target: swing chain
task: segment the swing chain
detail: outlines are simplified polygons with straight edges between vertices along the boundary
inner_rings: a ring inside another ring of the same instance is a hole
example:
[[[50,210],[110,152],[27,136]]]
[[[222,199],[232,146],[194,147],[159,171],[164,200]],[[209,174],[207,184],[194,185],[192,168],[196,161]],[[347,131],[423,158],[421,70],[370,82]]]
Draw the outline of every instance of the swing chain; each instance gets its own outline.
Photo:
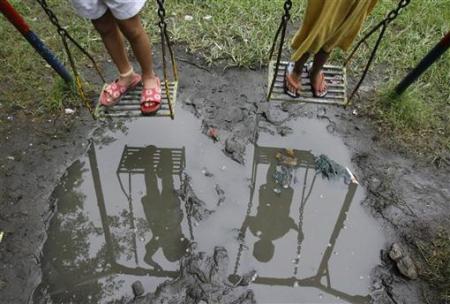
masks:
[[[164,6],[165,0],[156,0],[158,5],[158,15],[160,19],[158,23],[160,30],[161,41],[162,55],[163,71],[164,77],[164,85],[166,92],[167,99],[171,118],[174,119],[174,112],[169,84],[168,74],[167,70],[166,53],[166,46],[170,56],[172,66],[172,70],[174,81],[178,81],[178,74],[175,59],[167,29],[166,15],[166,11]]]
[[[47,15],[50,21],[57,29],[57,31],[61,38],[70,40],[83,54],[85,54],[92,63],[102,81],[106,82],[104,77],[100,70],[96,61],[95,60],[84,47],[83,47],[73,38],[65,28],[61,26],[59,20],[55,14],[50,8],[46,0],[36,0],[40,5]]]
[[[388,25],[396,19],[402,10],[406,8],[411,2],[411,0],[400,0],[397,7],[388,13],[386,17],[369,31],[357,44],[352,51],[345,61],[344,66],[347,66],[353,57],[356,52],[365,41],[381,28],[381,30],[374,47],[371,53],[367,64],[359,81],[353,91],[349,99],[349,103],[356,94],[365,79],[383,38],[386,31]]]
[[[267,97],[267,101],[270,101],[271,97],[279,70],[279,66],[281,59],[286,33],[288,23],[291,18],[290,10],[292,9],[292,0],[286,0],[284,4],[284,13],[281,19],[281,21],[276,33],[273,43],[270,50],[269,60],[271,60],[273,57],[278,39],[281,33],[280,45],[279,45],[276,62],[274,74]]]
[[[290,11],[292,7],[292,2],[291,0],[287,0],[284,5],[284,10],[285,12],[283,18],[284,21],[287,22],[289,21],[291,16]]]
[[[398,5],[398,7],[390,12],[387,16],[385,20],[386,24],[388,24],[395,20],[398,16],[401,10],[405,8],[410,4],[411,0],[401,0]]]
[[[66,29],[61,26],[58,18],[55,14],[50,8],[46,0],[36,0],[42,8],[48,17],[50,21],[56,28],[59,35],[61,39],[67,56],[72,70],[74,75],[75,80],[75,84],[77,91],[85,106],[93,114],[93,108],[91,103],[86,96],[83,87],[80,75],[78,72],[72,53],[68,45],[68,41],[72,42],[92,63],[97,73],[103,82],[106,82],[104,77],[101,72],[95,60],[74,38],[70,35]]]

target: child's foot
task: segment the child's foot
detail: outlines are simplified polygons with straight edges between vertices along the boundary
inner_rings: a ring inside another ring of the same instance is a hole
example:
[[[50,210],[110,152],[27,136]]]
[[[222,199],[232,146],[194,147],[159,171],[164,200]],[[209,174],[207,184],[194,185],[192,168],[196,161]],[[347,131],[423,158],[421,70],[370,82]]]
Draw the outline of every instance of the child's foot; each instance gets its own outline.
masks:
[[[296,72],[292,72],[286,75],[286,86],[289,92],[294,95],[299,95],[300,93],[301,79],[301,75],[297,74]]]
[[[300,96],[301,81],[301,73],[297,73],[293,68],[293,66],[288,65],[286,68],[285,72],[284,81],[284,87],[285,93],[294,98],[296,98]]]
[[[149,77],[143,78],[143,87],[146,89],[155,89],[159,87],[160,86],[160,82],[159,78],[155,75],[151,76],[153,77]]]
[[[101,105],[108,107],[116,105],[120,100],[123,95],[129,90],[136,86],[140,83],[142,79],[140,75],[136,73],[132,70],[125,74],[121,74],[119,78],[112,83],[105,86],[101,94],[99,100]]]
[[[310,75],[311,89],[314,96],[315,97],[320,97],[318,98],[324,97],[327,95],[328,91],[328,85],[325,79],[325,75],[324,75],[323,71],[321,71],[317,73],[310,73]]]
[[[146,78],[142,81],[144,86],[141,97],[141,104],[140,108],[143,115],[147,115],[156,113],[160,109],[161,101],[161,85],[160,80],[157,76],[153,75],[154,76]]]

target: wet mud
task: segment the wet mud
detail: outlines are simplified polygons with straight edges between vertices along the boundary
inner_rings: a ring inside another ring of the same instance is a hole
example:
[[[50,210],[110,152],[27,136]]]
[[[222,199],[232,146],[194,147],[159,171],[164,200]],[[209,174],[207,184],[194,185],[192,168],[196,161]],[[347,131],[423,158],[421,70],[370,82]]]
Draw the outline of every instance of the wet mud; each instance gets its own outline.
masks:
[[[260,134],[256,144],[248,144],[243,155],[245,166],[228,157],[213,140],[201,133],[202,126],[192,113],[178,107],[176,121],[162,119],[138,120],[127,123],[127,133],[105,134],[116,139],[108,144],[92,144],[87,154],[69,170],[54,194],[53,203],[57,211],[48,232],[49,236],[42,255],[44,280],[35,295],[36,303],[107,303],[120,299],[124,302],[132,299],[132,283],[138,279],[148,293],[143,303],[154,303],[155,299],[164,299],[164,303],[186,299],[187,303],[198,303],[202,300],[208,303],[261,303],[298,301],[324,303],[368,303],[370,272],[379,262],[379,251],[384,245],[384,238],[377,224],[361,206],[365,193],[363,188],[342,177],[328,179],[316,170],[316,160],[333,144],[334,152],[328,154],[339,164],[352,170],[350,155],[341,140],[327,131],[327,123],[313,119],[295,119],[285,122],[295,132],[283,138],[267,133]],[[165,131],[146,137],[147,131],[157,127]],[[191,136],[178,137],[181,129]],[[232,287],[247,281],[249,286]],[[254,282],[247,278],[256,273]],[[195,242],[197,250],[192,252],[191,247]]]
[[[431,289],[421,280],[406,280],[398,271],[388,255],[392,243],[397,241],[420,267],[414,248],[414,239],[429,239],[438,229],[450,227],[448,167],[436,168],[417,163],[399,152],[389,140],[379,138],[367,118],[355,116],[347,109],[290,103],[264,103],[266,71],[204,69],[200,61],[180,51],[182,77],[175,121],[156,118],[112,123],[113,127],[101,124],[97,135],[88,136],[93,124],[75,123],[65,135],[59,127],[56,139],[48,139],[46,123],[35,129],[22,128],[23,122],[13,122],[1,130],[2,152],[14,158],[2,159],[2,193],[0,229],[6,232],[0,247],[0,298],[7,303],[126,303],[137,301],[169,300],[171,295],[188,298],[194,302],[221,303],[218,298],[206,299],[199,290],[203,288],[216,288],[216,296],[228,290],[231,304],[239,300],[262,303],[438,303]],[[328,179],[316,173],[316,159],[322,154],[354,173],[360,185],[349,183],[344,178]],[[291,167],[280,164],[279,153],[286,153],[285,147],[293,149],[297,164]],[[56,187],[62,171],[77,158]],[[217,131],[217,142],[207,136],[212,129]],[[213,259],[218,252],[225,253],[220,260]]]

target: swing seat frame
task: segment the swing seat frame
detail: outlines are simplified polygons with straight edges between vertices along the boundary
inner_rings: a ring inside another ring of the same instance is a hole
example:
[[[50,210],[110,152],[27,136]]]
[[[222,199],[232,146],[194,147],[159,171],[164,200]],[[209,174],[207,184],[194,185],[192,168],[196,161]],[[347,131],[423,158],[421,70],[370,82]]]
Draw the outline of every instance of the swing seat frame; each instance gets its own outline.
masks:
[[[268,72],[268,89],[267,93],[270,98],[270,101],[280,101],[314,103],[347,106],[349,102],[346,91],[347,85],[347,75],[345,67],[333,65],[325,65],[323,70],[328,86],[328,94],[323,97],[314,97],[311,90],[310,82],[308,73],[304,70],[302,73],[301,88],[300,97],[294,98],[285,93],[284,88],[284,80],[285,70],[289,62],[281,60],[277,70],[276,67],[276,61],[272,60],[269,65]],[[270,92],[272,81],[275,81],[272,92]]]
[[[140,100],[142,89],[143,89],[141,84],[125,94],[117,105],[110,107],[105,107],[98,103],[95,109],[95,116],[100,119],[107,117],[115,118],[122,117],[144,117],[140,109]],[[175,113],[175,109],[178,87],[178,80],[174,81],[169,81],[168,84],[169,91],[168,92],[164,81],[161,84],[161,93],[162,91],[161,105],[160,109],[156,113],[147,116],[152,117],[172,117]]]

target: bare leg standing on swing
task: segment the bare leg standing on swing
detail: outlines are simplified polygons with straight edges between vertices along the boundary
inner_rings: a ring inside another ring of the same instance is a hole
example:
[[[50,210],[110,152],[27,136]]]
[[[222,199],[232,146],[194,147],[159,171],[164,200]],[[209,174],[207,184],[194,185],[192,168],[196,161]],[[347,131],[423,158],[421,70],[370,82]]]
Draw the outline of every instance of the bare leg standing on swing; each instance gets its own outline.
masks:
[[[290,93],[291,93],[295,96],[300,94],[301,84],[301,76],[303,69],[303,68],[307,61],[310,56],[310,54],[309,53],[305,53],[299,60],[295,62],[294,68],[292,72],[287,74],[286,75],[286,86]]]
[[[315,95],[321,96],[327,91],[327,86],[322,69],[329,57],[329,54],[322,49],[314,56],[313,68],[309,71],[310,79]],[[307,61],[310,56],[310,53],[305,53],[299,60],[295,62],[294,68],[292,72],[286,75],[286,85],[288,90],[293,94],[300,94],[301,84],[301,76],[303,68]]]
[[[160,104],[151,99],[160,99],[160,83],[153,71],[152,53],[150,41],[142,25],[139,15],[133,17],[125,20],[115,19],[109,10],[100,18],[92,21],[96,29],[100,34],[107,50],[118,69],[120,74],[117,84],[125,88],[131,86],[135,85],[136,80],[140,79],[140,76],[133,71],[133,68],[129,61],[125,47],[123,36],[128,40],[139,63],[142,71],[142,80],[144,87],[142,100],[146,98],[151,107],[159,106]],[[113,94],[106,99],[109,103],[114,104],[113,99],[118,97]]]
[[[311,71],[309,71],[309,75],[311,83],[311,87],[313,91],[315,96],[322,97],[326,95],[328,87],[325,78],[323,71],[323,68],[326,63],[328,59],[330,54],[321,49],[314,57],[314,62]]]
[[[141,20],[139,16],[136,16],[126,20],[117,20],[117,23],[120,29],[130,43],[134,53],[141,67],[142,73],[142,79],[144,88],[148,89],[157,88],[157,78],[153,72],[152,51],[150,41],[148,36],[143,28]]]

